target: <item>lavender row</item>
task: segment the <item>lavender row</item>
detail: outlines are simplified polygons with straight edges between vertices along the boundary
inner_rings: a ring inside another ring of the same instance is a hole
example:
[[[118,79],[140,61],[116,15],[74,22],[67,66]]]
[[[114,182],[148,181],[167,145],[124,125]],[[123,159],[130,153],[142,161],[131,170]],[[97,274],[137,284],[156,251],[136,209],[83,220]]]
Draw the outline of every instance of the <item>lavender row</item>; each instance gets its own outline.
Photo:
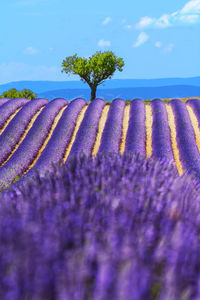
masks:
[[[0,129],[2,129],[4,125],[7,120],[17,109],[21,107],[25,104],[30,101],[30,100],[22,98],[18,98],[16,99],[12,99],[8,101],[1,106],[0,107]]]
[[[189,114],[187,110],[186,105],[181,101],[177,99],[173,99],[175,100],[170,101],[170,105],[172,108],[174,115],[175,119],[176,133],[176,138],[180,155],[180,159],[184,169],[187,171],[193,171],[197,176],[199,175],[200,177],[200,157],[198,149],[196,144],[194,131],[190,120]]]
[[[159,99],[156,99],[151,102],[152,113],[153,117],[152,132],[152,157],[155,158],[162,160],[173,160],[173,153],[171,145],[171,141],[170,128],[169,128],[167,112],[165,105],[163,101]]]
[[[124,114],[125,101],[121,99],[115,99],[111,103],[107,118],[103,132],[100,145],[99,152],[106,151],[120,152],[119,151],[120,144],[122,132],[123,112]]]
[[[73,100],[64,111],[62,116],[59,121],[51,137],[44,150],[39,158],[36,163],[35,166],[42,177],[47,171],[52,171],[53,169],[52,164],[54,164],[62,162],[66,149],[70,141],[75,127],[77,118],[79,114],[82,109],[86,104],[85,100],[80,98],[76,98],[78,99]],[[19,183],[24,181],[26,177],[27,178],[31,179],[35,174],[33,169],[30,169],[19,181]]]
[[[186,102],[193,110],[198,121],[198,126],[200,130],[200,100],[198,99],[192,99],[190,100],[189,100]]]
[[[0,191],[12,183],[17,177],[21,177],[28,167],[33,161],[37,155],[39,150],[43,144],[48,134],[51,127],[56,116],[63,107],[67,105],[67,101],[63,99],[56,99],[47,104],[41,113],[38,117],[33,126],[29,131],[26,137],[12,156],[6,163],[5,165],[0,168]]]
[[[73,156],[69,163],[59,168],[55,168],[54,173],[42,178],[38,175],[31,184],[27,184],[23,187],[10,189],[0,194],[0,299],[22,299],[107,300],[111,299],[120,300],[161,300],[200,299],[199,279],[200,275],[200,241],[199,237],[200,227],[200,193],[194,188],[191,176],[179,177],[175,169],[167,163],[163,166],[155,160],[150,160],[132,153],[101,155],[94,158],[85,156]]]
[[[11,99],[9,98],[0,98],[0,106],[1,106],[5,103]]]
[[[80,151],[82,151],[89,156],[92,152],[93,145],[94,145],[98,129],[98,125],[104,105],[105,105],[105,101],[101,99],[97,99],[90,103],[90,104],[84,116],[84,118],[81,124],[77,133],[76,138],[74,142],[68,158],[68,160],[71,156]]]
[[[135,153],[140,153],[140,154],[145,156],[145,144],[146,138],[145,117],[145,105],[143,101],[139,99],[135,99],[131,102],[130,107],[130,115],[129,122],[126,139],[125,147],[125,151],[131,151]]]
[[[12,151],[18,143],[20,139],[27,127],[32,118],[36,113],[42,107],[48,103],[48,100],[43,99],[39,99],[39,100],[30,101],[24,105],[17,115],[12,119],[0,137],[0,165],[6,160]]]

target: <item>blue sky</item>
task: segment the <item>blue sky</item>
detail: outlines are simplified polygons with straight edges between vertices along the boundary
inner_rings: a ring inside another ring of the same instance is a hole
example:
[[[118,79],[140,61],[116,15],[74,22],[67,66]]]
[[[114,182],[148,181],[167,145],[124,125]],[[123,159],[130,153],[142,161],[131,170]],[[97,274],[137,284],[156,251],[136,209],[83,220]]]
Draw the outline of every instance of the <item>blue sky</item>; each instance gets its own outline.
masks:
[[[27,80],[79,80],[79,76],[68,76],[60,71],[63,58],[77,53],[79,56],[88,57],[97,51],[111,50],[118,56],[123,58],[125,63],[123,72],[116,72],[113,78],[134,78],[141,79],[175,77],[185,77],[200,76],[200,0],[170,0],[166,1],[152,0],[125,0],[121,1],[107,0],[96,1],[92,0],[78,0],[74,1],[64,0],[10,0],[1,2],[0,37],[0,84],[12,81]]]

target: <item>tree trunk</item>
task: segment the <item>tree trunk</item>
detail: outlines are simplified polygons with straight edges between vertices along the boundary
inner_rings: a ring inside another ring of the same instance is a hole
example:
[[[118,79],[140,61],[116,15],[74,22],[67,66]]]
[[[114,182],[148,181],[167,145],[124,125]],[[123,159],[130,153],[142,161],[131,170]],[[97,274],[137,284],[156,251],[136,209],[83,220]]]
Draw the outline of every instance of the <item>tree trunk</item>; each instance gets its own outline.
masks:
[[[91,94],[90,101],[92,102],[96,97],[96,91],[97,87],[96,86],[92,86],[91,89]]]

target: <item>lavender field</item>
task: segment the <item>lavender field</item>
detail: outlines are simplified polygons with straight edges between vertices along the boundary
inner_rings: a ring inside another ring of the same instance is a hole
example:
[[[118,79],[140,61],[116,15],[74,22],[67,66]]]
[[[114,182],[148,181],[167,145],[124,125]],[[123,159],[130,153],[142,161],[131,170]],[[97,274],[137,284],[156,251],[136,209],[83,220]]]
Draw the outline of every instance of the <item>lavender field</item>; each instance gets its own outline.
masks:
[[[50,102],[45,99],[30,100],[22,99],[1,99],[0,114],[0,279],[0,299],[33,300],[53,299],[66,300],[105,300],[109,299],[132,300],[179,300],[200,299],[200,217],[200,99],[191,99],[184,103],[176,98],[166,104],[159,98],[145,104],[140,98],[127,103],[120,99],[114,99],[110,105],[98,98],[89,104],[83,99],[78,98],[70,102],[59,97]]]
[[[122,154],[126,151],[138,152],[145,157],[173,161],[180,175],[186,170],[194,173],[198,177],[200,173],[200,101],[192,98],[185,103],[178,99],[171,100],[168,104],[164,104],[161,99],[156,99],[147,104],[138,98],[127,104],[121,99],[116,99],[109,105],[99,98],[89,104],[83,99],[78,98],[70,102],[58,97],[49,103],[47,99],[38,99],[34,101],[23,99],[1,99],[0,116],[0,189],[2,190],[26,174],[26,178],[32,178],[34,165],[41,175],[52,169],[52,163],[65,164],[75,154],[81,151],[94,157],[104,151],[109,151]]]

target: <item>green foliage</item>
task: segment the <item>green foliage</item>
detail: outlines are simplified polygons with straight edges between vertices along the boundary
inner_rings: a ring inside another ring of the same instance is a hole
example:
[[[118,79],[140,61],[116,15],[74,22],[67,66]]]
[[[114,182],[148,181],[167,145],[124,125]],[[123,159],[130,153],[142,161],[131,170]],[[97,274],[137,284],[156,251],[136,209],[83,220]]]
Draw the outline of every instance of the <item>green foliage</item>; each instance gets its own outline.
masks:
[[[117,58],[112,51],[108,51],[102,52],[98,50],[97,52],[87,59],[88,58],[82,58],[77,56],[77,54],[67,57],[62,63],[62,72],[65,72],[67,74],[79,75],[81,80],[89,85],[91,89],[91,100],[95,99],[96,94],[96,90],[97,86],[104,83],[106,79],[111,79],[115,71],[117,70],[121,72],[123,70],[124,62],[122,58]]]
[[[0,95],[0,98],[8,98],[12,99],[19,98],[24,98],[32,100],[37,98],[36,94],[30,90],[28,89],[23,89],[22,91],[18,91],[14,88],[13,88],[9,90],[2,93],[4,94]]]
[[[18,94],[20,94],[20,98],[24,98],[28,99],[33,100],[37,98],[37,95],[35,93],[28,89],[24,89]]]

